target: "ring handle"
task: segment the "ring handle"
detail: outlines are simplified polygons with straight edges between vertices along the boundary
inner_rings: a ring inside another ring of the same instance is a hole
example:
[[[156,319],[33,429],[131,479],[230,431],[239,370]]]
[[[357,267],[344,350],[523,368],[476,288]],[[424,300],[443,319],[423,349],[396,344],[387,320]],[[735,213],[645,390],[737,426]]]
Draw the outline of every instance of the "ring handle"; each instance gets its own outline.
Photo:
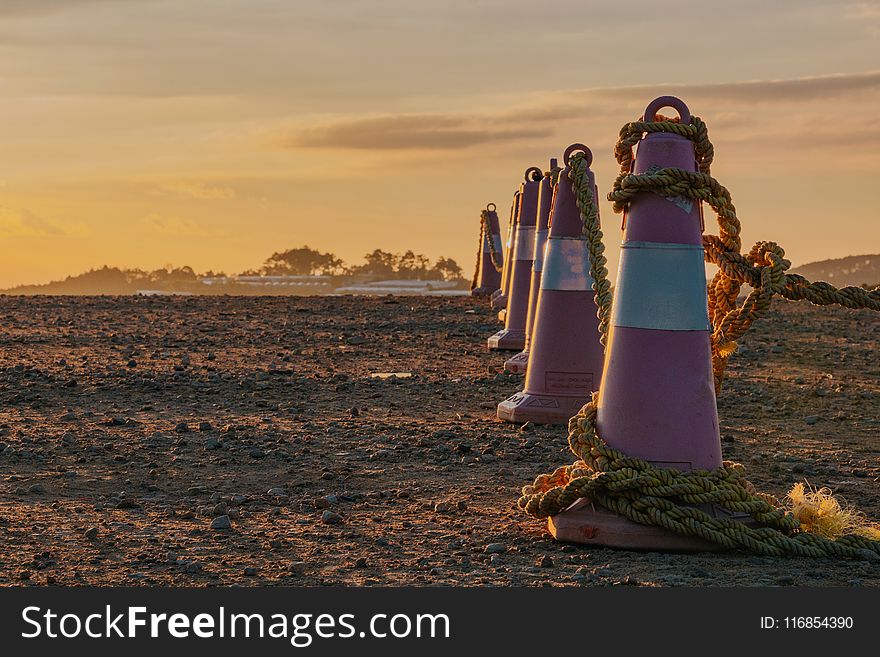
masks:
[[[661,109],[667,107],[674,109],[679,113],[679,122],[683,124],[690,124],[691,120],[691,116],[688,106],[680,99],[673,96],[661,96],[652,101],[647,107],[643,116],[644,122],[653,122],[657,120],[657,112]]]
[[[494,203],[490,203],[486,206],[486,210],[490,212],[495,212],[497,208],[496,204]]]
[[[587,166],[591,166],[593,159],[593,155],[590,149],[585,145],[581,143],[576,143],[571,145],[564,151],[563,160],[566,166],[569,166],[571,157],[575,154],[579,152],[585,155]]]
[[[529,167],[525,172],[525,182],[535,182],[540,181],[543,177],[543,171],[538,167]]]

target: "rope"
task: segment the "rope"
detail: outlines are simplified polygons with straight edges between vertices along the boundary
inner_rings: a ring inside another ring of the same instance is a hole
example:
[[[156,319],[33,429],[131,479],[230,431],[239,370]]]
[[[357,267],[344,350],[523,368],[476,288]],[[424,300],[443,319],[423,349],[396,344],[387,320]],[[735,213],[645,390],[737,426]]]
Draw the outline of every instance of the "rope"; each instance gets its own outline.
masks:
[[[517,506],[535,517],[544,518],[559,513],[583,497],[637,523],[661,527],[681,535],[699,538],[729,549],[741,548],[761,554],[870,559],[880,559],[880,542],[852,532],[833,540],[801,529],[798,519],[775,506],[770,496],[758,492],[745,477],[742,465],[727,461],[716,470],[681,471],[656,467],[644,460],[627,456],[604,442],[595,428],[599,394],[595,394],[569,422],[568,444],[578,461],[537,477],[531,485],[524,487]],[[622,168],[609,196],[616,212],[623,212],[637,193],[648,190],[665,196],[683,196],[708,203],[718,215],[719,235],[704,236],[705,259],[720,268],[707,288],[712,334],[713,373],[717,392],[720,387],[726,365],[739,339],[755,320],[765,315],[774,293],[792,300],[805,299],[815,304],[880,310],[880,287],[870,292],[856,287],[837,288],[825,282],[811,283],[802,276],[786,273],[790,266],[782,248],[773,242],[758,242],[745,257],[741,253],[740,226],[729,192],[708,174],[715,154],[704,122],[695,116],[688,125],[664,119],[654,122],[634,121],[623,126],[614,153]],[[588,240],[602,343],[606,344],[610,321],[611,297],[598,214],[583,155],[571,158],[569,175]],[[633,148],[645,133],[674,133],[694,141],[698,172],[667,168],[644,174],[632,174]],[[736,514],[747,514],[757,526],[752,526],[730,517],[715,517],[694,506],[709,504]],[[735,305],[743,283],[754,288],[740,306]]]
[[[532,485],[523,487],[518,507],[539,519],[560,513],[578,499],[585,498],[637,523],[661,527],[678,534],[699,538],[729,549],[745,549],[759,554],[777,556],[786,555],[872,559],[880,559],[880,542],[851,533],[834,540],[800,530],[798,521],[790,514],[778,509],[745,478],[741,464],[725,462],[722,467],[711,471],[697,470],[683,472],[653,466],[645,460],[629,457],[607,445],[599,436],[595,427],[598,393],[594,393],[592,398],[569,422],[569,447],[578,458],[574,464],[537,477]],[[713,504],[732,513],[747,514],[760,526],[754,527],[729,517],[714,517],[693,505]]]
[[[593,185],[588,174],[589,169],[585,153],[576,153],[570,158],[568,175],[580,214],[583,225],[583,233],[587,239],[591,274],[599,323],[600,341],[603,346],[607,346],[607,340],[610,326],[612,299],[611,285],[608,279],[607,260],[604,255],[603,233],[601,229],[598,208],[595,202]]]

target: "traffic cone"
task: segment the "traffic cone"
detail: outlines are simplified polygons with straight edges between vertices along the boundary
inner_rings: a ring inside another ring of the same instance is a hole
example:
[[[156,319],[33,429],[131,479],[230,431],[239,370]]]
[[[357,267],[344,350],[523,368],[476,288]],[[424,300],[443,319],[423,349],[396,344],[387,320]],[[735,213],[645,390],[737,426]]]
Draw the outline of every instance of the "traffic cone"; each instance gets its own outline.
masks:
[[[494,203],[490,203],[481,215],[480,224],[480,257],[478,261],[471,295],[475,297],[487,297],[500,288],[500,271],[504,266],[500,266],[503,261],[502,247],[499,221]]]
[[[516,374],[525,374],[529,356],[529,348],[536,312],[541,276],[543,268],[545,244],[547,240],[553,193],[553,186],[551,180],[558,168],[558,162],[556,158],[551,158],[549,170],[541,181],[538,196],[538,209],[533,256],[533,260],[526,325],[526,335],[524,349],[506,361],[504,367],[506,371]]]
[[[518,221],[520,192],[518,189],[514,195],[510,213],[503,259],[503,268],[501,276],[501,288],[490,296],[490,307],[494,309],[505,309],[507,304],[507,294],[510,278],[513,239]]]
[[[537,305],[524,390],[498,404],[497,417],[508,421],[558,424],[565,423],[587,402],[598,387],[602,371],[603,355],[586,238],[583,234],[583,224],[568,175],[569,158],[577,151],[585,152],[588,166],[593,158],[589,150],[579,143],[567,148],[564,159],[566,167],[560,174],[555,190],[544,264],[538,292]],[[590,180],[595,190],[593,174],[589,171]]]
[[[611,329],[597,408],[596,432],[606,443],[629,456],[646,460],[660,467],[684,470],[717,468],[722,464],[718,419],[713,382],[700,204],[681,197],[666,198],[645,190],[633,198],[624,217],[624,236],[612,312]],[[550,531],[561,540],[634,549],[701,550],[710,546],[705,542],[677,535],[664,529],[637,524],[582,500],[550,519]],[[633,169],[636,175],[669,166],[696,172],[694,147],[690,140],[670,133],[648,133],[639,143]],[[657,111],[666,106],[678,110],[682,124],[691,121],[687,106],[676,97],[660,97],[645,110],[644,121],[657,121]],[[717,507],[699,508],[719,516],[727,513]]]
[[[505,313],[505,328],[488,339],[488,349],[493,350],[522,350],[525,342],[525,330],[535,235],[535,225],[537,212],[538,192],[543,173],[538,167],[531,167],[525,171],[525,180],[521,185],[517,222],[509,265],[510,276]]]

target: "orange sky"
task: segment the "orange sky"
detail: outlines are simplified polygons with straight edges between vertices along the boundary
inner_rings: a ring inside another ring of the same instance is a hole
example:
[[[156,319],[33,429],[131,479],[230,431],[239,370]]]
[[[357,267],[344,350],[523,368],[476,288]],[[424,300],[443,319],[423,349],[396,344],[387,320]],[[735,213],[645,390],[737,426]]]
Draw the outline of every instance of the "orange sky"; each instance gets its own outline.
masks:
[[[4,0],[0,5],[0,223],[0,287],[55,279],[104,264],[150,268],[171,264],[235,272],[258,265],[274,250],[307,244],[354,262],[375,247],[454,257],[471,273],[480,209],[492,200],[504,215],[525,167],[542,166],[576,140],[592,146],[600,191],[605,195],[617,170],[610,149],[621,123],[638,117],[654,95],[679,94],[708,124],[717,151],[713,174],[730,189],[744,228],[745,248],[758,239],[779,241],[794,264],[880,250],[876,193],[880,171],[880,3],[801,0],[718,2],[629,2],[451,0],[442,3],[393,0],[328,0],[316,4],[281,0]],[[619,219],[603,201],[602,214],[613,271],[619,239]]]

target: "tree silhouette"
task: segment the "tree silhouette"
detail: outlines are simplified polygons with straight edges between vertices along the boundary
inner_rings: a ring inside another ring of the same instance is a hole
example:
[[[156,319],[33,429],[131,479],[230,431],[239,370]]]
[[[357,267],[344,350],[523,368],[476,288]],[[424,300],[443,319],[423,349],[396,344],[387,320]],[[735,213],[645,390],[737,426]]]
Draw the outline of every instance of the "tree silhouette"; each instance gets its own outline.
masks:
[[[265,275],[333,275],[345,272],[344,262],[332,253],[322,253],[307,246],[274,253],[264,262],[261,272]]]

